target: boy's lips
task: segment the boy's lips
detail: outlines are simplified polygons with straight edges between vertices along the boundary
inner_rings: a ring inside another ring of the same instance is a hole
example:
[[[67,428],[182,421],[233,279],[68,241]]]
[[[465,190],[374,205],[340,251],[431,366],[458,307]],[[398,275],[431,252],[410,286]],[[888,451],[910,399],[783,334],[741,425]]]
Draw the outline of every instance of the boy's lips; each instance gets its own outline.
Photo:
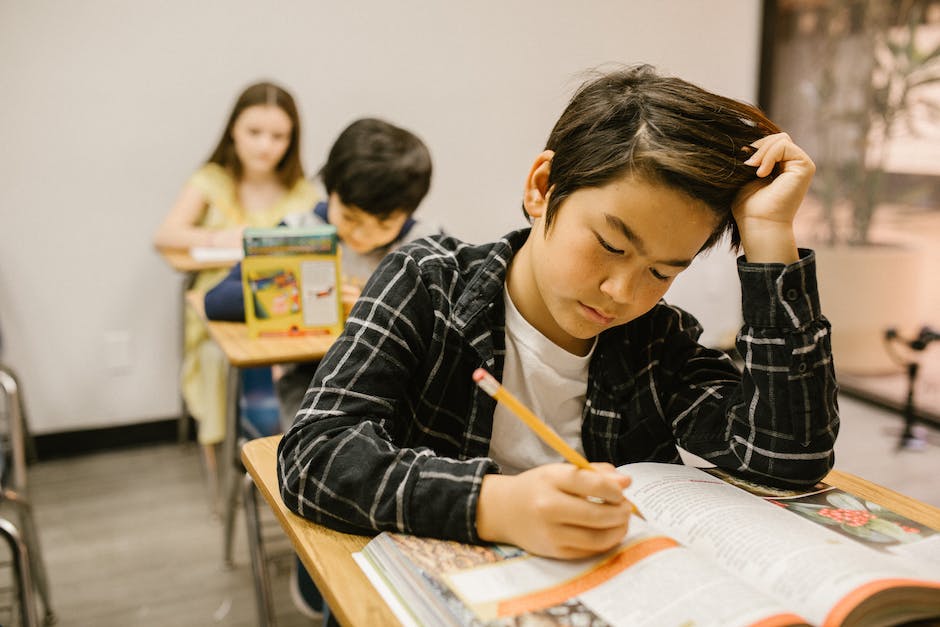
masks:
[[[616,318],[616,316],[607,314],[607,313],[589,306],[583,303],[579,302],[589,319],[601,324],[611,324]]]

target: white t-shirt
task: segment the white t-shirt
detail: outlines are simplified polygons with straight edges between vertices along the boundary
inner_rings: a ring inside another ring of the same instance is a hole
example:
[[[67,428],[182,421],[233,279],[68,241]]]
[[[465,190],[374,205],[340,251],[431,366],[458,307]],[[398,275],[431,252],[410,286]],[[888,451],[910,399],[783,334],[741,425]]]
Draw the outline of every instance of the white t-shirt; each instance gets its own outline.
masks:
[[[521,316],[504,287],[505,313],[505,335],[506,351],[502,385],[552,428],[573,448],[583,455],[581,432],[582,417],[586,396],[589,363],[595,347],[585,356],[574,355],[553,343]],[[516,474],[542,464],[565,461],[562,456],[546,445],[518,418],[502,404],[497,404],[489,455],[498,464],[504,474]]]

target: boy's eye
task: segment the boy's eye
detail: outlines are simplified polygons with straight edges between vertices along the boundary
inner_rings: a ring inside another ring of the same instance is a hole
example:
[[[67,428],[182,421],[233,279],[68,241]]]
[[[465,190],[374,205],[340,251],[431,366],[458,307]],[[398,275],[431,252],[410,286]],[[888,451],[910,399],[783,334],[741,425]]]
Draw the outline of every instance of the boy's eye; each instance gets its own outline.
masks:
[[[654,278],[658,280],[663,282],[667,281],[673,277],[664,275],[654,268],[650,268],[650,272]]]
[[[616,248],[607,243],[599,234],[595,233],[594,234],[599,244],[607,251],[613,254],[617,254],[619,255],[624,253],[624,251]]]

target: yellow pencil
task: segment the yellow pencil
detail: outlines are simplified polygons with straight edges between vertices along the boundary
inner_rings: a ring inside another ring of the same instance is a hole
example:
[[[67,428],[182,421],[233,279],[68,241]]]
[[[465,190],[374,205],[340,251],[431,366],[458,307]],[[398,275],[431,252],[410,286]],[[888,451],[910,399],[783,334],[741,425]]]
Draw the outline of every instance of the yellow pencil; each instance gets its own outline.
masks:
[[[544,442],[554,450],[560,454],[569,462],[582,469],[593,471],[597,471],[587,460],[569,445],[548,425],[540,419],[505,388],[489,373],[484,368],[477,368],[473,374],[473,379],[480,388],[499,402],[503,403],[519,418]],[[590,502],[603,503],[603,499],[596,497],[586,497]],[[641,518],[644,518],[635,505],[631,504],[634,513]]]
[[[482,368],[478,368],[473,374],[473,379],[481,389],[498,401],[505,405],[532,430],[540,439],[574,465],[585,470],[595,470],[584,457],[571,447],[549,426],[540,419],[499,383],[492,375]]]

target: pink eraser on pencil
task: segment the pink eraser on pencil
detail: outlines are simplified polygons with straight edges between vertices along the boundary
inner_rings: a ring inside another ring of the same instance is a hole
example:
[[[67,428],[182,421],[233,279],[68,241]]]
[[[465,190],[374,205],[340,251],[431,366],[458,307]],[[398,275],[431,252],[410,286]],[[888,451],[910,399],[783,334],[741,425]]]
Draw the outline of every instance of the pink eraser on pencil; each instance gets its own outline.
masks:
[[[485,369],[481,368],[477,368],[474,372],[472,376],[473,380],[478,383],[486,377],[488,373]]]

